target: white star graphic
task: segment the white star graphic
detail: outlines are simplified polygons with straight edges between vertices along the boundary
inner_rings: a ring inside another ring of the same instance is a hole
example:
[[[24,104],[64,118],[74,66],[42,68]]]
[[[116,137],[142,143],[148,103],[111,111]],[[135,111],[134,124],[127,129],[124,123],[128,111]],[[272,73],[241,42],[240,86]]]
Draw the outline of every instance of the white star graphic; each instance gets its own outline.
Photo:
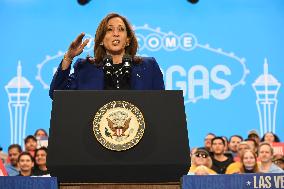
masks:
[[[249,181],[246,182],[249,187],[251,183],[250,181]]]

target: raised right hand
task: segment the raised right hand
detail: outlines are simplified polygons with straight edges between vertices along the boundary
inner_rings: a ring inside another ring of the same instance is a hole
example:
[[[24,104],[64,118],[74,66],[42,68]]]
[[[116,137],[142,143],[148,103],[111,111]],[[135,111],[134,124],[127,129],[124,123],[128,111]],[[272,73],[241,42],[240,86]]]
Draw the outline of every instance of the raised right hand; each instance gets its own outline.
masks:
[[[77,36],[77,37],[70,45],[68,49],[68,50],[64,56],[64,58],[62,62],[62,70],[67,70],[72,62],[73,58],[79,55],[83,52],[84,47],[88,44],[89,40],[89,39],[84,40],[84,42],[82,42],[82,40],[85,35],[85,33],[81,33],[81,34]]]

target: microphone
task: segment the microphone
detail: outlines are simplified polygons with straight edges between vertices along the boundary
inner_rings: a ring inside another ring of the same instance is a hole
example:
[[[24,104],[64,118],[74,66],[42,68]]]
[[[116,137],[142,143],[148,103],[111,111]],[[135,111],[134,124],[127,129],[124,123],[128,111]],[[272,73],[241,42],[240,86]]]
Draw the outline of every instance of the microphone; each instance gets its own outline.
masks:
[[[92,0],[77,0],[77,2],[81,5],[85,5],[91,1]]]
[[[132,57],[130,55],[126,54],[125,54],[122,59],[123,68],[122,66],[122,68],[124,75],[130,76],[131,72]]]
[[[108,55],[106,55],[103,60],[103,70],[106,76],[112,76],[113,72],[113,63],[112,56]]]

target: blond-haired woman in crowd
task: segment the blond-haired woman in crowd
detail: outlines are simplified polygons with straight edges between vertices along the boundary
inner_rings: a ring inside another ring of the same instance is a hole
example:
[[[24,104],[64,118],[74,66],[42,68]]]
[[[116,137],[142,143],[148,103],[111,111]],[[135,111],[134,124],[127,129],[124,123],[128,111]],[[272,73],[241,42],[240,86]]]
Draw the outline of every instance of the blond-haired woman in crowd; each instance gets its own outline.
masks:
[[[241,162],[242,166],[240,168],[240,173],[259,173],[259,170],[257,160],[257,156],[255,152],[253,150],[249,149],[247,150],[245,150],[243,154],[241,156]]]
[[[190,175],[198,174],[201,175],[200,172],[202,172],[202,175],[207,175],[205,174],[206,172],[209,174],[216,174],[216,172],[215,171],[211,169],[212,165],[212,160],[210,156],[208,151],[202,148],[198,148],[195,152],[191,158],[192,158],[192,163],[190,169],[188,173]],[[206,168],[206,169],[204,168],[205,166]]]

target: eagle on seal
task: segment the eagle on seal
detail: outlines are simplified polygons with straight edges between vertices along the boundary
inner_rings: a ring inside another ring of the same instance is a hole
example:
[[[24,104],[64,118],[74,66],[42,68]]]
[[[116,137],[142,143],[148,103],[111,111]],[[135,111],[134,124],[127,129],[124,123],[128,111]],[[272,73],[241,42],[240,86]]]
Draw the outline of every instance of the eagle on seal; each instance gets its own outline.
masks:
[[[125,136],[124,132],[125,134],[125,131],[129,128],[130,120],[131,122],[131,117],[125,121],[123,125],[124,126],[119,126],[115,127],[113,122],[110,119],[106,118],[108,122],[108,127],[115,133],[111,136],[116,136],[118,137]]]

